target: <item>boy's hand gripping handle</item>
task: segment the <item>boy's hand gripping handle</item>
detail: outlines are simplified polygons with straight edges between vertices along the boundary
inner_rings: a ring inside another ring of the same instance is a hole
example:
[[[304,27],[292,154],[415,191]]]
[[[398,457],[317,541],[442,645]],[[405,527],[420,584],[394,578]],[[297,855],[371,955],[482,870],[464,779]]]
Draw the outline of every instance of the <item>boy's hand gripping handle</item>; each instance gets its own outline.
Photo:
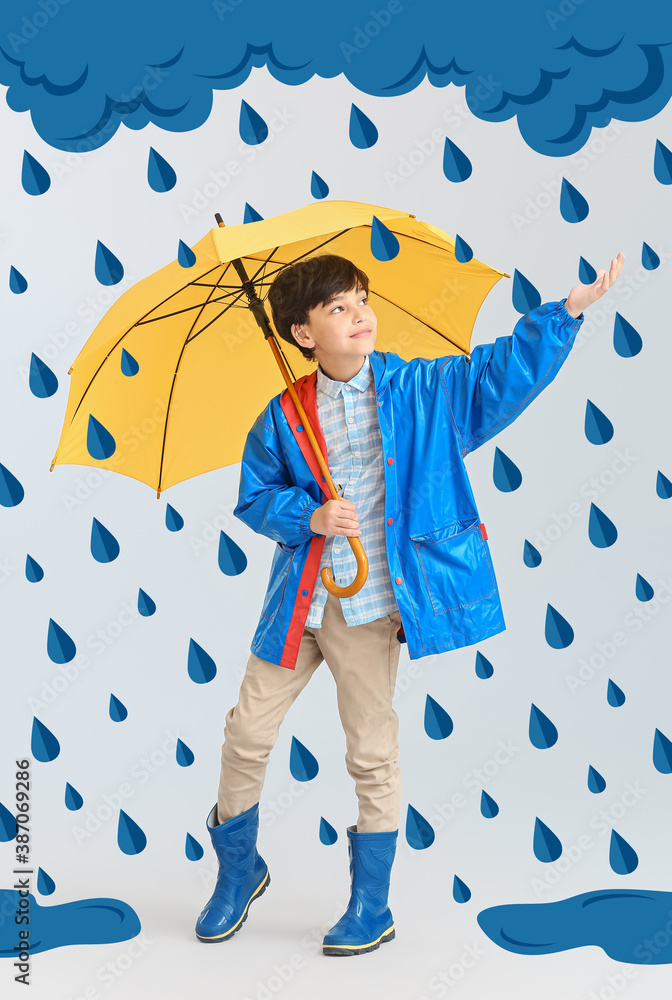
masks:
[[[321,451],[307,416],[281,357],[279,346],[274,335],[269,335],[267,339],[283,374],[287,387],[309,439],[317,461],[322,472],[333,499],[340,499]],[[345,587],[338,586],[333,579],[331,570],[325,567],[321,571],[321,579],[328,593],[341,598],[349,597],[359,592],[366,581],[368,574],[368,560],[360,539],[354,535],[346,537],[357,560],[357,572],[353,581]]]

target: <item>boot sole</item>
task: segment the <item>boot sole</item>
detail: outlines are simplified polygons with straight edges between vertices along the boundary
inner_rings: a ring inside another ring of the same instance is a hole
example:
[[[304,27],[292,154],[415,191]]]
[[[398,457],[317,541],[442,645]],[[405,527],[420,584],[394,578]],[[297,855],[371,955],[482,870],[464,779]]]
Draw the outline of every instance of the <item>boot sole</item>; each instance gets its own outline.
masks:
[[[196,933],[197,939],[204,943],[217,943],[229,940],[237,931],[241,929],[248,916],[248,911],[252,901],[256,900],[263,894],[270,883],[270,873],[267,871],[265,878],[257,889],[249,899],[242,916],[233,928],[221,935],[210,937],[205,937]]]
[[[391,940],[395,937],[395,929],[393,927],[373,942],[363,946],[343,946],[329,945],[323,946],[323,954],[330,956],[347,956],[360,955],[378,949],[381,943],[385,943]]]

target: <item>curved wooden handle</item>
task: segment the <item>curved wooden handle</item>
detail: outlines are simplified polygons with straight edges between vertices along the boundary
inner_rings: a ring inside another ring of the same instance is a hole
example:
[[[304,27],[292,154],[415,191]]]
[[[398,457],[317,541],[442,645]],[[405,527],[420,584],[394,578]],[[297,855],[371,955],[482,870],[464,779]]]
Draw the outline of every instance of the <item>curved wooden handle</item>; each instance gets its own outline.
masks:
[[[330,568],[325,567],[320,571],[321,579],[327,591],[331,594],[340,598],[350,597],[359,592],[366,581],[368,574],[368,560],[360,539],[356,536],[351,536],[347,538],[357,561],[357,572],[353,581],[345,587],[341,587],[334,582]]]
[[[299,415],[328,488],[333,499],[341,499],[336,489],[314,433],[283,360],[275,336],[269,328],[270,334],[266,339],[269,344],[282,373],[290,395]],[[355,578],[349,585],[342,587],[335,583],[330,569],[325,567],[320,573],[323,584],[329,593],[340,598],[349,597],[359,592],[366,581],[368,574],[368,559],[358,536],[346,536],[350,544],[357,561],[357,572]]]

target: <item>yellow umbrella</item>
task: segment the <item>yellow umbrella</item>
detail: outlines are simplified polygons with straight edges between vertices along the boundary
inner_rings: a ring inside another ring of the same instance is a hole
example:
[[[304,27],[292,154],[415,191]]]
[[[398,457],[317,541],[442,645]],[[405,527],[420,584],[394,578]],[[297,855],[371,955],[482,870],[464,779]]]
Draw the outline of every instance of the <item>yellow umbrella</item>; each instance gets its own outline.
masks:
[[[240,461],[247,432],[270,398],[281,390],[278,366],[281,352],[261,305],[274,278],[283,267],[318,253],[334,253],[352,260],[370,277],[369,302],[378,318],[377,350],[395,352],[407,360],[416,357],[434,358],[453,353],[469,353],[472,328],[483,299],[504,273],[473,259],[463,264],[455,258],[455,241],[443,231],[404,212],[358,202],[322,201],[265,220],[210,230],[192,249],[196,260],[186,268],[177,259],[127,290],[105,314],[72,364],[69,397],[60,441],[52,464],[78,464],[110,469],[149,484],[159,493],[169,487],[194,476]],[[399,251],[392,259],[380,260],[371,252],[373,217],[398,241]],[[297,403],[291,382],[315,369],[297,350],[291,359],[291,375],[282,373]],[[316,454],[334,497],[338,497],[315,441]],[[258,326],[263,326],[273,351],[265,347]]]

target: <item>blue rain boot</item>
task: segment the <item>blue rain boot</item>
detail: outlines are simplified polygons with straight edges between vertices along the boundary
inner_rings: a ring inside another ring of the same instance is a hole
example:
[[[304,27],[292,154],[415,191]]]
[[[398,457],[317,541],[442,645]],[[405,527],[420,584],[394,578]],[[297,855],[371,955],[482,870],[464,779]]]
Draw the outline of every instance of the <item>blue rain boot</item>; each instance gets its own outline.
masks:
[[[217,942],[229,939],[244,923],[251,902],[262,894],[271,881],[267,866],[256,850],[259,817],[258,803],[246,811],[220,825],[210,825],[215,821],[217,805],[213,807],[206,821],[206,825],[219,862],[219,868],[215,890],[199,916],[196,926],[196,934],[199,940],[206,942]]]
[[[356,832],[356,827],[349,827],[347,831],[352,886],[350,900],[345,914],[327,934],[323,942],[323,954],[328,955],[357,955],[377,949],[380,944],[391,940],[396,936],[392,915],[387,904],[391,869],[395,855],[398,831],[363,833]]]

